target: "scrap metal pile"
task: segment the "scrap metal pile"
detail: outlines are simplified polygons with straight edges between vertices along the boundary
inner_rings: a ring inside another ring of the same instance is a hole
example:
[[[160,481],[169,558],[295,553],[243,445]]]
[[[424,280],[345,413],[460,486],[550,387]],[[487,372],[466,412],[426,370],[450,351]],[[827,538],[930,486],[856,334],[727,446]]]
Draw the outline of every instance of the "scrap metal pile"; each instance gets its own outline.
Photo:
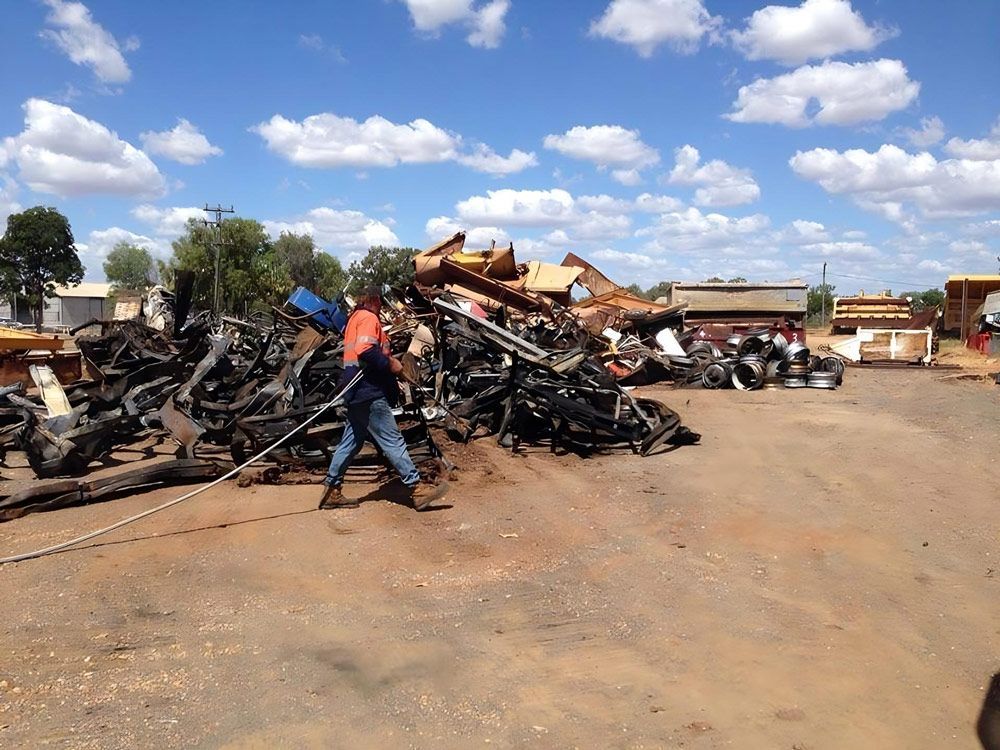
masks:
[[[158,486],[203,481],[262,452],[273,466],[324,467],[345,428],[342,408],[331,408],[281,447],[270,447],[330,402],[343,375],[341,331],[346,307],[297,289],[286,306],[249,321],[189,311],[191,279],[180,279],[175,295],[157,287],[148,294],[139,320],[102,322],[102,335],[77,338],[89,378],[63,386],[44,365],[31,368],[38,394],[29,398],[19,383],[0,390],[0,460],[19,451],[42,483],[0,500],[0,520]],[[420,471],[431,474],[452,468],[435,443],[430,426],[435,423],[460,440],[491,434],[514,450],[526,442],[583,453],[623,447],[644,455],[665,447],[696,442],[700,437],[683,426],[677,413],[658,401],[632,396],[617,380],[672,378],[689,370],[689,362],[645,343],[651,330],[662,330],[677,312],[627,295],[582,261],[562,265],[513,263],[513,248],[464,254],[461,234],[417,256],[415,284],[389,292],[383,319],[394,353],[403,359],[407,380],[397,419]],[[151,445],[166,438],[176,444],[176,459],[89,481],[77,479],[93,468],[153,456]],[[599,290],[602,283],[612,286],[573,306],[568,288],[581,278]],[[621,334],[615,347],[594,332],[610,328]]]

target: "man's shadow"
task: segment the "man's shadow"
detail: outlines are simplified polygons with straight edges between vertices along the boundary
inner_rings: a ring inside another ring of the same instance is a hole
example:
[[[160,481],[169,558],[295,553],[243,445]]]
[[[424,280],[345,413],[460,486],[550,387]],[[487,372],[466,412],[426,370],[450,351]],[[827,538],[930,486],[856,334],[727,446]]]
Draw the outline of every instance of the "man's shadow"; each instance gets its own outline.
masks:
[[[984,750],[1000,750],[1000,671],[993,676],[988,690],[985,697],[976,727],[978,736]]]

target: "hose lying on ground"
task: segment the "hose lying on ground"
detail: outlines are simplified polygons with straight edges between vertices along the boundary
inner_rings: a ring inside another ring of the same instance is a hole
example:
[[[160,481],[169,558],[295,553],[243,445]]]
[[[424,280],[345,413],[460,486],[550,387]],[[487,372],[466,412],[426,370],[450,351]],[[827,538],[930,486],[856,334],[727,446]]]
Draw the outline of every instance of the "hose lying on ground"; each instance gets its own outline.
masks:
[[[321,414],[341,401],[349,390],[360,380],[362,374],[360,370],[355,377],[329,401],[304,421],[274,443],[222,476],[179,497],[124,519],[104,528],[93,531],[73,539],[45,548],[26,553],[0,558],[0,565],[27,560],[55,553],[110,532],[178,504],[195,496],[231,478],[261,458],[317,419]]]

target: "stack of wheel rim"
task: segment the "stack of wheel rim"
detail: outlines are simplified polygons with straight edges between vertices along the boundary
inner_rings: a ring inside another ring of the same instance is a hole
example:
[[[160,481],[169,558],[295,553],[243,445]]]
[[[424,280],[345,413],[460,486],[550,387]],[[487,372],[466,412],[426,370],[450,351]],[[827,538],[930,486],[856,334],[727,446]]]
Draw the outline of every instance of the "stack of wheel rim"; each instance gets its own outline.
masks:
[[[779,333],[772,334],[765,330],[730,335],[726,340],[723,351],[708,341],[695,341],[686,348],[686,355],[695,365],[688,377],[688,382],[700,382],[705,388],[716,389],[731,387],[742,390],[772,389],[782,387],[795,388],[808,387],[834,389],[843,382],[844,363],[839,357],[811,355],[809,348],[799,341],[790,341]]]

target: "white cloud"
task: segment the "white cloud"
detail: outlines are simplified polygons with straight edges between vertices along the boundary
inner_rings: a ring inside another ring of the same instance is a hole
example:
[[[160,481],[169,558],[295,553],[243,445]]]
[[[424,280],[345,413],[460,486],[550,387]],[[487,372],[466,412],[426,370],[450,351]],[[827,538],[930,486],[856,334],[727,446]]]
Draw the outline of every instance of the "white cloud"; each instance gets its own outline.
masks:
[[[663,257],[657,258],[647,254],[621,251],[610,248],[603,248],[592,253],[592,257],[600,261],[612,262],[627,268],[641,270],[650,270],[660,268],[670,268],[671,262]]]
[[[473,0],[402,0],[409,10],[414,26],[417,30],[434,36],[438,35],[443,27],[453,24],[461,24],[469,30],[466,40],[471,46],[486,48],[498,48],[506,29],[505,17],[510,7],[510,0],[492,0],[476,7]]]
[[[857,148],[841,152],[830,149],[816,149],[806,152],[797,152],[788,163],[799,176],[818,183],[829,193],[850,195],[864,208],[878,211],[888,218],[899,220],[905,217],[905,205],[913,205],[928,217],[952,216],[1000,210],[1000,161],[976,161],[964,159],[938,160],[927,152],[911,154],[894,145],[885,144],[874,154]]]
[[[943,121],[938,116],[933,116],[920,119],[920,129],[904,128],[902,132],[912,146],[923,148],[936,144],[942,140],[945,134],[945,129]]]
[[[301,123],[278,115],[251,128],[266,141],[269,148],[298,166],[311,167],[391,167],[401,163],[426,163],[452,160],[456,157],[459,138],[423,119],[417,119],[407,124],[395,124],[380,116],[372,116],[362,122],[330,113],[323,113],[306,117]]]
[[[6,226],[6,220],[9,215],[21,211],[22,207],[17,198],[19,191],[19,187],[15,181],[6,174],[0,173],[0,230],[5,230]],[[0,149],[0,167],[3,167],[3,149]]]
[[[633,204],[629,201],[611,196],[606,194],[598,195],[584,195],[578,196],[575,200],[576,206],[582,210],[587,211],[595,211],[599,213],[610,214],[622,214],[627,213],[632,210]]]
[[[310,115],[300,122],[278,115],[249,129],[263,138],[269,149],[296,165],[315,168],[367,167],[392,167],[402,164],[457,162],[481,172],[497,175],[510,174],[538,164],[535,155],[515,149],[505,158],[483,144],[476,144],[470,153],[462,153],[462,137],[443,129],[424,119],[416,119],[407,124],[395,124],[377,114],[361,122],[329,113]]]
[[[935,259],[925,259],[917,263],[917,269],[931,271],[942,274],[945,274],[949,272],[949,266]]]
[[[1000,219],[993,219],[975,223],[967,224],[962,227],[962,232],[967,235],[983,237],[996,236],[1000,236]]]
[[[630,130],[618,125],[599,125],[595,126],[576,126],[561,135],[550,134],[545,137],[543,144],[546,149],[555,150],[569,157],[590,161],[601,167],[618,167],[637,170],[654,165],[660,161],[659,152],[642,141],[638,130]]]
[[[80,2],[66,2],[62,0],[43,0],[51,9],[45,20],[50,27],[39,33],[43,38],[53,42],[74,64],[89,66],[102,83],[125,83],[131,79],[131,71],[115,38],[99,24],[94,21],[88,8]],[[138,48],[138,40],[130,37],[125,44],[126,51],[132,51]]]
[[[987,138],[966,140],[955,138],[950,139],[945,146],[945,151],[951,155],[958,158],[983,161],[988,160],[1000,160],[1000,117],[992,127]]]
[[[162,208],[147,204],[143,204],[131,209],[131,215],[138,220],[150,226],[157,237],[174,239],[185,233],[189,219],[204,219],[208,216],[201,208],[193,207],[174,207]]]
[[[466,232],[466,247],[474,249],[489,247],[491,242],[495,241],[498,246],[507,245],[511,240],[508,233],[497,227],[465,227],[450,217],[440,216],[429,219],[425,225],[425,233],[431,241],[438,242],[461,231]]]
[[[724,116],[735,122],[779,123],[792,127],[805,127],[811,125],[851,125],[863,122],[881,120],[891,113],[906,108],[917,98],[921,84],[909,79],[905,66],[899,60],[881,59],[862,63],[827,62],[814,66],[803,66],[789,73],[772,78],[762,78],[740,88],[734,111]],[[818,111],[811,115],[813,101],[818,102]]]
[[[675,150],[675,165],[668,178],[670,183],[701,186],[696,190],[694,201],[695,205],[712,207],[740,205],[756,201],[760,196],[760,189],[749,170],[734,167],[721,160],[713,160],[701,165],[699,151],[691,145],[685,145]]]
[[[625,186],[636,186],[644,182],[638,169],[618,169],[611,172],[612,179]]]
[[[690,207],[686,209],[660,214],[653,224],[636,232],[636,237],[651,237],[645,247],[646,251],[669,252],[678,251],[685,252],[707,249],[739,249],[745,247],[749,238],[758,235],[769,227],[770,221],[767,216],[760,214],[737,218],[715,213],[702,213],[698,208]]]
[[[948,248],[950,252],[954,255],[960,256],[962,260],[967,262],[978,261],[984,264],[995,264],[998,254],[997,250],[985,242],[977,240],[956,240],[949,243]]]
[[[208,157],[221,155],[224,151],[210,143],[197,127],[184,118],[179,118],[178,123],[173,129],[159,132],[147,131],[139,135],[145,149],[150,153],[160,155],[187,165],[202,164]]]
[[[636,210],[646,213],[661,213],[679,211],[683,206],[683,202],[678,199],[671,196],[643,193],[638,196],[635,201],[635,206]]]
[[[330,252],[338,250],[342,253],[363,252],[373,245],[399,246],[400,242],[397,236],[385,223],[371,218],[357,210],[337,210],[327,207],[317,207],[291,221],[264,221],[263,225],[272,238],[276,238],[283,232],[311,235],[318,246]]]
[[[711,16],[700,0],[611,0],[601,17],[592,21],[589,32],[591,36],[607,38],[633,47],[640,56],[649,58],[660,44],[667,43],[676,51],[683,54],[691,54],[698,49],[702,37],[713,34],[722,22],[721,18]]]
[[[524,190],[504,189],[487,192],[487,196],[473,196],[456,204],[456,211],[459,218],[473,225],[528,226],[558,226],[570,223],[575,215],[574,198],[566,191],[558,188],[550,190]]]
[[[147,249],[155,257],[166,260],[171,252],[169,242],[141,234],[116,226],[112,226],[105,229],[93,230],[89,234],[86,242],[75,242],[79,257],[85,269],[85,278],[89,280],[104,280],[103,264],[108,254],[119,241]]]
[[[69,108],[39,99],[29,99],[23,106],[25,113],[25,130],[17,136],[5,138],[4,148],[13,162],[18,165],[20,180],[36,191],[54,194],[62,197],[98,193],[138,196],[155,196],[164,193],[166,183],[157,168],[143,151],[120,139],[118,135],[99,123],[81,116]]]
[[[823,223],[805,220],[794,220],[780,232],[778,237],[781,242],[793,245],[813,245],[830,240],[830,236]]]
[[[510,0],[493,0],[484,5],[475,13],[472,23],[472,30],[467,37],[467,41],[471,46],[491,49],[498,48],[506,29],[505,17],[510,7]]]
[[[819,255],[825,258],[830,257],[848,260],[869,260],[879,257],[879,251],[873,246],[864,242],[831,241],[802,245],[800,249],[805,252]]]
[[[169,246],[153,238],[116,226],[101,230],[90,231],[87,244],[88,252],[91,257],[103,260],[116,244],[124,242],[148,249],[155,254],[165,258],[169,251]]]
[[[563,231],[551,232],[543,239],[549,245],[623,238],[631,232],[631,220],[627,214],[632,210],[632,203],[607,196],[586,196],[576,199],[567,191],[557,188],[549,190],[521,190],[505,189],[487,192],[486,196],[473,196],[455,205],[456,218],[440,217],[434,220],[438,229],[446,226],[485,227],[537,227]]]
[[[502,176],[522,171],[527,168],[537,166],[538,162],[534,152],[525,152],[514,148],[508,157],[503,157],[484,144],[477,144],[471,153],[460,155],[456,158],[457,162],[480,172],[496,176]]]
[[[868,26],[859,12],[852,9],[850,0],[804,0],[801,5],[794,7],[771,5],[755,11],[742,31],[732,31],[729,35],[735,47],[751,60],[770,59],[789,65],[798,65],[812,59],[823,59],[851,51],[869,51],[886,39],[896,35],[898,31],[878,26]]]

